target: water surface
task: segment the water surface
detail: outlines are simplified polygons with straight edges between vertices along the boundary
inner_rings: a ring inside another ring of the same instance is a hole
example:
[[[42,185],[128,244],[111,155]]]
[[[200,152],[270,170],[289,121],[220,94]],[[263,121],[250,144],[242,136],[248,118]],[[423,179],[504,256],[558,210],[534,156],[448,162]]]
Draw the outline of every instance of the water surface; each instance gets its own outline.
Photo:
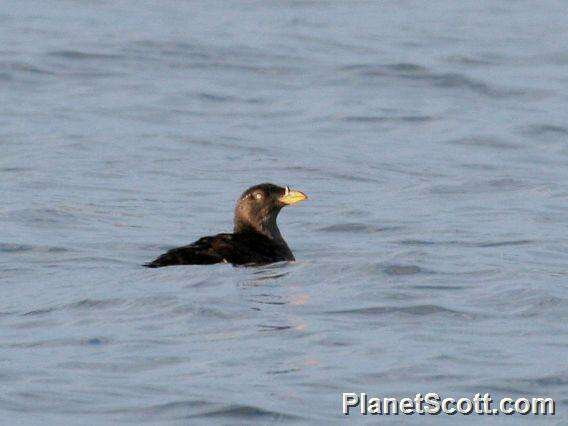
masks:
[[[568,405],[568,248],[566,207],[568,171],[568,42],[563,1],[358,2],[266,1],[155,2],[127,1],[8,2],[0,10],[0,325],[0,413],[9,424],[137,423],[160,424],[325,424],[347,421],[340,413],[341,392],[403,397],[428,392],[457,397],[489,392],[493,397],[550,396],[557,399],[559,415],[551,418],[495,417],[494,424],[563,423]],[[246,187],[266,180],[308,192],[311,200],[281,213],[280,226],[299,261],[258,268],[236,268],[226,265],[149,270],[139,267],[166,249],[191,242],[202,235],[230,230],[234,200]],[[353,415],[351,421],[431,424],[487,421],[480,417],[429,417],[365,418]]]

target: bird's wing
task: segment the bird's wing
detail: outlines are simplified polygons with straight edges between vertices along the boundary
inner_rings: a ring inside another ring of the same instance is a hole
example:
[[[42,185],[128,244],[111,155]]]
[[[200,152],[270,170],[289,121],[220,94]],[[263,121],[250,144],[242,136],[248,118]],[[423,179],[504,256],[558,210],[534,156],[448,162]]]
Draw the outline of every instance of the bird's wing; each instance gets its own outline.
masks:
[[[234,252],[234,245],[232,239],[232,234],[220,234],[213,236],[203,237],[189,245],[172,249],[158,257],[153,261],[144,265],[148,267],[158,267],[176,265],[199,264],[211,264],[227,262],[232,263],[232,259],[226,258]]]

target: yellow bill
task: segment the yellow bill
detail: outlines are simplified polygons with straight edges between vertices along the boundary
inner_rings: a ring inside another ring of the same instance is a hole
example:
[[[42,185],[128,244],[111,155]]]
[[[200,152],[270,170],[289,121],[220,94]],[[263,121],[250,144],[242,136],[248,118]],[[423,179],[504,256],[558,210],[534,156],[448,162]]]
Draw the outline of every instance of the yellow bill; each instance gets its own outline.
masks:
[[[294,190],[292,190],[287,187],[285,189],[285,194],[279,198],[280,202],[285,203],[283,204],[289,205],[297,203],[308,199],[307,195],[300,191]]]

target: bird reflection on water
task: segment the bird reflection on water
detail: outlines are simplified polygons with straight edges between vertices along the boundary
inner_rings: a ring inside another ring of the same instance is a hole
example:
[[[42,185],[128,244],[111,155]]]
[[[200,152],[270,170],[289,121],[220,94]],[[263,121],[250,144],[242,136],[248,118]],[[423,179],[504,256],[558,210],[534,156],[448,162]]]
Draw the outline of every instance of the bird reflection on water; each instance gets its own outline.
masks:
[[[280,262],[257,268],[247,279],[239,283],[239,287],[245,292],[247,302],[252,303],[251,310],[258,311],[263,311],[262,324],[258,324],[258,329],[263,332],[288,330],[305,333],[310,329],[306,319],[298,315],[294,308],[308,304],[310,300],[310,296],[301,284],[288,284],[282,285],[281,279],[291,276],[294,269],[303,267],[302,263]],[[268,318],[274,321],[268,324],[264,321]]]

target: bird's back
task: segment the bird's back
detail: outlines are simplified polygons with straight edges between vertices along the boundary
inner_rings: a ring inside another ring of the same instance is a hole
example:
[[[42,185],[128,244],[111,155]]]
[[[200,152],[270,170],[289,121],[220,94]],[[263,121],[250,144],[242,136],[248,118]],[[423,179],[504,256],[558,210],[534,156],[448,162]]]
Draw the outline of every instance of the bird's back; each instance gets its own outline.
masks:
[[[170,250],[145,266],[154,268],[165,266],[194,264],[199,265],[222,263],[230,263],[236,265],[265,264],[281,261],[290,261],[295,260],[287,245],[278,244],[261,234],[252,232],[230,234],[226,233],[201,238],[190,245],[180,247]]]

